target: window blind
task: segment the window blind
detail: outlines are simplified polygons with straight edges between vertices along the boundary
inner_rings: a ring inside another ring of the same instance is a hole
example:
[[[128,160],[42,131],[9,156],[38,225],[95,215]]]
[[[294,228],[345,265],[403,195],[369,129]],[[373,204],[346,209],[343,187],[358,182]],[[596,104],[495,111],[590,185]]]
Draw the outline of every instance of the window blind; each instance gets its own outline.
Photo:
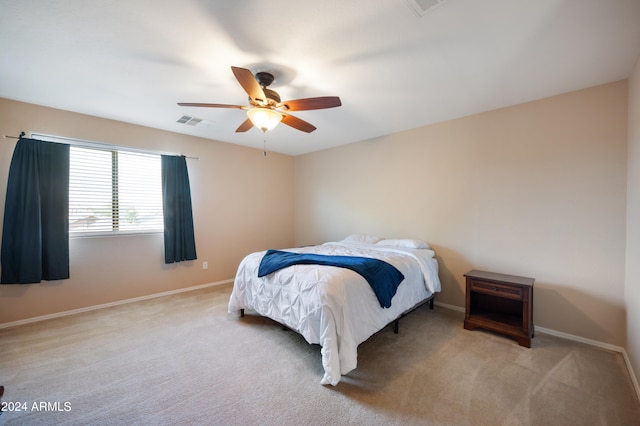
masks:
[[[156,232],[163,232],[163,220],[161,182],[161,166],[160,155],[126,151],[115,149],[75,146],[70,146],[69,216],[69,235]]]

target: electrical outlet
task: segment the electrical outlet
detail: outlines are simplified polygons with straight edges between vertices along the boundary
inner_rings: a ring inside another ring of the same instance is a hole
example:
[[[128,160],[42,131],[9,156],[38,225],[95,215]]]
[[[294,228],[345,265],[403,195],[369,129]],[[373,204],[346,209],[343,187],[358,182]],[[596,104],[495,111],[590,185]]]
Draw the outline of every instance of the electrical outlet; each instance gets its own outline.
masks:
[[[208,268],[208,263],[207,261],[203,261],[202,264],[202,266],[203,270],[207,270]]]

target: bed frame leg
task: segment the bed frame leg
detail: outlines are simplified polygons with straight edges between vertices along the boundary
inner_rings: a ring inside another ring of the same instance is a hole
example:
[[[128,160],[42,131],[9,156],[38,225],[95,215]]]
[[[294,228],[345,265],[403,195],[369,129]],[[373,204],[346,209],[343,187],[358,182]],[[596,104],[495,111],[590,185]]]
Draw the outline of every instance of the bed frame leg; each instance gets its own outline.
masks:
[[[244,317],[244,313],[245,315],[244,309],[240,309],[240,317]]]
[[[393,321],[393,328],[394,334],[398,334],[399,332],[399,320],[402,316],[403,317],[409,313],[410,312],[406,312],[406,313],[401,315],[400,317]],[[434,299],[432,296],[428,301],[429,305],[429,309],[432,310],[434,309]],[[424,304],[425,302],[421,303]]]

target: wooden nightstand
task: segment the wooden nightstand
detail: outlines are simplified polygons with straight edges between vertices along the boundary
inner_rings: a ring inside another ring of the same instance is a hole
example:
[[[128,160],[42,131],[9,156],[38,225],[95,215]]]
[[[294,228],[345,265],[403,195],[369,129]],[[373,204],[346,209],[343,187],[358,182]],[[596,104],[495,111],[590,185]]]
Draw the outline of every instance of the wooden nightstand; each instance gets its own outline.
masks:
[[[478,327],[513,337],[521,346],[531,347],[531,339],[534,335],[533,314],[533,286],[536,279],[475,270],[465,273],[466,281],[466,303],[464,329],[472,330]]]

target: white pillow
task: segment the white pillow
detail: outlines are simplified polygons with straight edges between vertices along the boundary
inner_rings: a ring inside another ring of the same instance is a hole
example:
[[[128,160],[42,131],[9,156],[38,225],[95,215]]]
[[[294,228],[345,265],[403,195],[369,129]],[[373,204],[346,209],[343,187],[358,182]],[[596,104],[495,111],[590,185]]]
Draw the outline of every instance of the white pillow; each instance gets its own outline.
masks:
[[[344,242],[352,242],[361,243],[374,244],[381,240],[381,238],[376,236],[364,234],[352,234],[342,240]]]
[[[430,249],[429,245],[425,242],[420,240],[412,239],[382,239],[378,241],[377,240],[376,245],[380,245],[394,247],[410,248],[421,249]]]

